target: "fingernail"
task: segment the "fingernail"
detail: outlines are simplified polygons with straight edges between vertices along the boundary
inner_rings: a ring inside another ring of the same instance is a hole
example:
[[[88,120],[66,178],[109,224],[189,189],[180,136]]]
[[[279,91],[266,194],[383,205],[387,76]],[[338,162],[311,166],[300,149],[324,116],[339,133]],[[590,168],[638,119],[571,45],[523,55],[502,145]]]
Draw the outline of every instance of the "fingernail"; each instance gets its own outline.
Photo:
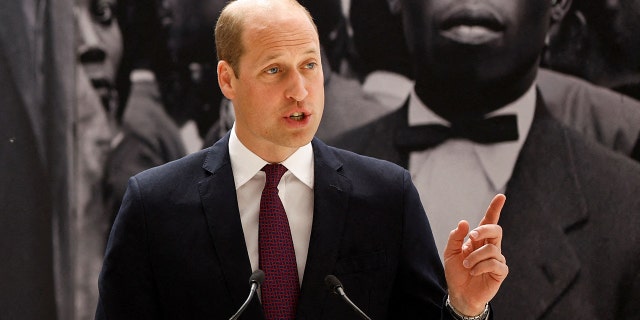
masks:
[[[464,261],[463,259],[463,265],[465,268],[469,268],[470,267],[470,263],[469,261],[465,259]]]
[[[471,231],[469,235],[470,237],[475,239],[476,238],[480,235],[479,234],[477,231],[473,230],[474,231]]]

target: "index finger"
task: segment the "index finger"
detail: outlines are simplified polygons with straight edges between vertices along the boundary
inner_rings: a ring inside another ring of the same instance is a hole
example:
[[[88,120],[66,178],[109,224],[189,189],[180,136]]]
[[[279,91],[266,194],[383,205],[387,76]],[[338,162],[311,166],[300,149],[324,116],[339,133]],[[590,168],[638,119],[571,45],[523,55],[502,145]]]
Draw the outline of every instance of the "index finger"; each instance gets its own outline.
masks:
[[[499,220],[500,214],[506,200],[505,194],[497,194],[492,200],[484,216],[479,225],[492,224],[497,224]]]

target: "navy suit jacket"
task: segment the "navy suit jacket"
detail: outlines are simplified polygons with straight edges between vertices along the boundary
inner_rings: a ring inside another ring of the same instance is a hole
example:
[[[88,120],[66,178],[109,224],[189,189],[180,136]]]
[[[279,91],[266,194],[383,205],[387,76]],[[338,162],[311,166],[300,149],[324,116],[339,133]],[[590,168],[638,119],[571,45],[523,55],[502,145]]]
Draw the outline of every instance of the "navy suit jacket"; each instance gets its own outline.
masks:
[[[511,271],[491,304],[497,319],[638,319],[640,315],[640,183],[640,166],[629,158],[613,152],[565,127],[549,114],[539,94],[536,111],[532,125],[506,189],[507,200],[499,222],[503,229],[503,252]],[[406,107],[372,123],[346,133],[330,144],[407,166],[407,157],[396,150],[393,143],[395,130],[406,121]]]
[[[129,186],[111,233],[99,282],[100,298],[96,319],[228,319],[246,299],[249,291],[248,279],[252,272],[241,226],[228,148],[228,135],[211,147],[181,159],[143,172],[130,179]],[[313,222],[307,259],[297,311],[297,319],[358,319],[358,315],[337,296],[328,291],[323,282],[326,275],[334,274],[341,280],[349,297],[373,319],[449,319],[450,315],[443,305],[445,286],[443,271],[420,199],[407,171],[388,162],[366,157],[329,147],[317,139],[312,141],[315,165],[314,206]],[[264,319],[259,301],[255,298],[243,315],[243,319]]]

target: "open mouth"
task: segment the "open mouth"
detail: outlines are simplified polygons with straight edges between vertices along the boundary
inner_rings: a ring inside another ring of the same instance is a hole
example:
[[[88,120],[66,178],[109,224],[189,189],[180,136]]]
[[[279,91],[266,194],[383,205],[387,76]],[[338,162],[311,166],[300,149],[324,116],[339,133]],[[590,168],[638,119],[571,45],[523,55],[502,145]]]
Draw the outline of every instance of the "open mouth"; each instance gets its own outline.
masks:
[[[300,121],[304,119],[307,116],[304,113],[300,112],[295,112],[289,116],[289,118],[296,121]]]
[[[497,14],[489,10],[483,9],[477,9],[473,10],[466,8],[465,9],[454,11],[445,18],[440,25],[441,35],[451,40],[466,44],[480,44],[488,42],[501,36],[506,27]]]
[[[113,88],[113,86],[111,82],[107,79],[103,78],[93,78],[90,80],[92,85],[95,89],[109,89]]]

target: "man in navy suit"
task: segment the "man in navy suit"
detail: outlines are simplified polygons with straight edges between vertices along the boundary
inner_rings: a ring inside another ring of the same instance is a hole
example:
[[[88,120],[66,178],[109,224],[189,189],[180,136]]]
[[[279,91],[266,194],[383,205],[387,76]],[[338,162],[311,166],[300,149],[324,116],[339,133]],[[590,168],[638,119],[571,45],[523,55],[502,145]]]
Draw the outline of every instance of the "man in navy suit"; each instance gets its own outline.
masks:
[[[438,249],[445,259],[448,229],[456,223],[460,213],[481,212],[471,222],[482,220],[481,208],[490,202],[494,193],[505,192],[510,201],[503,210],[500,221],[505,233],[504,253],[509,257],[510,274],[492,303],[497,319],[637,319],[640,311],[640,240],[637,236],[640,226],[640,168],[633,160],[604,148],[563,125],[549,113],[535,83],[539,59],[550,23],[560,19],[570,4],[570,0],[488,0],[484,1],[420,0],[404,0],[402,12],[407,39],[413,60],[415,85],[404,106],[398,111],[345,134],[335,145],[360,153],[392,161],[408,168],[425,207]],[[447,135],[451,139],[436,141],[432,138]]]
[[[220,89],[234,104],[236,119],[233,129],[212,147],[167,164],[142,172],[132,178],[111,233],[99,282],[100,297],[96,319],[224,319],[232,315],[250,291],[247,281],[253,270],[263,269],[258,236],[263,225],[259,224],[260,194],[265,184],[265,174],[260,170],[268,164],[283,164],[287,169],[278,186],[293,242],[300,293],[293,307],[296,319],[354,319],[358,315],[336,295],[332,295],[322,282],[330,273],[341,279],[352,301],[373,319],[463,319],[463,315],[483,320],[491,317],[488,302],[495,295],[508,272],[505,257],[501,254],[502,230],[497,223],[505,197],[497,195],[479,226],[470,231],[467,221],[460,221],[451,233],[443,271],[420,200],[407,171],[395,165],[330,147],[314,138],[323,110],[323,77],[318,36],[310,15],[294,0],[236,0],[225,7],[216,26],[216,43],[219,60],[217,70]],[[255,298],[243,314],[247,319],[264,319],[263,306]],[[265,282],[278,278],[281,274],[267,274]],[[264,300],[266,292],[262,289],[260,298]]]

